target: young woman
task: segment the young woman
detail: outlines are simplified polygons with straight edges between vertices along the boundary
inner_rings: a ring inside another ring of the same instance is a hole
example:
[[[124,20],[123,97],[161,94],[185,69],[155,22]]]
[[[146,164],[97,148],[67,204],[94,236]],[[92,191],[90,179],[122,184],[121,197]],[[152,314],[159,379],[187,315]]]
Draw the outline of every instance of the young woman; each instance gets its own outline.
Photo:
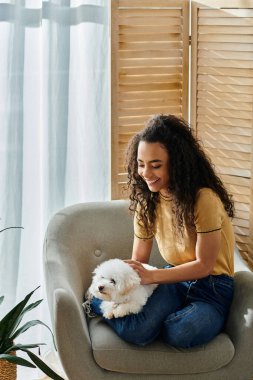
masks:
[[[215,337],[222,330],[233,297],[234,251],[234,234],[230,218],[234,215],[233,203],[224,186],[215,173],[212,165],[188,126],[183,120],[171,115],[157,115],[149,120],[145,129],[135,135],[130,143],[127,154],[130,197],[130,208],[134,213],[134,239],[132,259],[127,261],[139,274],[142,284],[160,283],[141,312],[121,318],[106,320],[109,325],[126,341],[140,345],[146,345],[160,335],[167,344],[185,348],[206,343]],[[165,268],[150,271],[145,269],[142,264],[149,261],[154,237],[157,241],[160,253],[168,264]],[[92,305],[94,311],[100,315],[99,301],[94,299]]]

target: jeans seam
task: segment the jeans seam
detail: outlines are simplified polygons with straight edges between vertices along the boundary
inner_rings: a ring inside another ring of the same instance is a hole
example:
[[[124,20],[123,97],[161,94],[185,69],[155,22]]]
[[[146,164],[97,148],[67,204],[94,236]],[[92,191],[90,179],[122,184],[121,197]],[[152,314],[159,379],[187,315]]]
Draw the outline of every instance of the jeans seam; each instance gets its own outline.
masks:
[[[213,281],[212,284],[213,293],[214,293],[216,297],[222,298],[224,301],[224,299],[228,300],[228,297],[223,295],[218,292],[220,291],[217,291],[216,284],[219,285],[219,282],[217,282]],[[228,290],[233,293],[233,286],[230,287],[230,286],[223,285],[221,282],[220,285],[224,287],[224,289]]]
[[[229,288],[233,288],[234,284],[234,281],[232,277],[228,276],[227,277],[229,281],[225,281],[227,280],[223,278],[219,278],[219,276],[217,276],[217,278],[214,276],[210,276],[211,283],[218,284],[219,284],[225,287]]]
[[[185,298],[186,302],[189,296],[189,292],[190,293],[192,287],[196,284],[198,280],[194,280],[193,282],[192,280],[187,290],[186,296]]]
[[[172,316],[168,318],[166,318],[165,323],[170,322],[174,320],[176,320],[182,317],[183,317],[188,314],[195,308],[195,304],[191,304],[191,307],[187,310],[184,312],[177,315]]]

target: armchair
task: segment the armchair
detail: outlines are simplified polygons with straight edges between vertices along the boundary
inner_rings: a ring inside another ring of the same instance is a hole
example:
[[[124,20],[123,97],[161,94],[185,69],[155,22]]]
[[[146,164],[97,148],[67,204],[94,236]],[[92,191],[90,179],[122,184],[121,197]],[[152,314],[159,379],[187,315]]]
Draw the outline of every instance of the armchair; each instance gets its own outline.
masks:
[[[227,323],[223,332],[207,345],[185,350],[167,346],[158,340],[145,347],[137,347],[121,340],[100,317],[89,320],[84,313],[82,305],[85,292],[91,281],[91,272],[102,261],[116,257],[124,259],[130,257],[132,246],[133,233],[132,220],[128,212],[128,203],[124,201],[110,201],[75,205],[61,210],[51,219],[46,234],[44,246],[44,265],[47,294],[53,327],[61,361],[69,380],[171,380],[250,380],[253,375],[253,273],[246,270],[237,272],[235,276],[235,294]],[[162,266],[163,262],[155,245],[151,257],[151,265]],[[241,268],[245,269],[241,262]]]

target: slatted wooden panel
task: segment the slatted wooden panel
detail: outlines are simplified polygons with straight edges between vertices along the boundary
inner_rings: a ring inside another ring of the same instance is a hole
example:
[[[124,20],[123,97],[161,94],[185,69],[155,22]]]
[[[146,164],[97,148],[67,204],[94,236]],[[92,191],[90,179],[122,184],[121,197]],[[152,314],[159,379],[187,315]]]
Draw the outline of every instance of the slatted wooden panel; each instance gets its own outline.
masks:
[[[235,202],[236,216],[234,223],[237,245],[243,257],[253,270],[253,196],[252,192],[253,150],[252,138],[253,120],[253,0],[241,1],[232,0],[228,2],[224,0],[201,0],[192,4],[192,56],[191,105],[191,124],[197,131],[198,136],[203,142],[205,147],[216,167],[217,171],[221,176],[233,196]]]
[[[111,122],[112,148],[111,167],[112,199],[123,198],[126,194],[122,191],[126,180],[124,160],[125,152],[128,141],[136,132],[142,129],[146,120],[152,115],[158,113],[169,113],[179,115],[187,119],[188,107],[188,69],[189,23],[188,0],[111,0],[111,36],[112,40],[111,51],[111,105],[112,115]]]

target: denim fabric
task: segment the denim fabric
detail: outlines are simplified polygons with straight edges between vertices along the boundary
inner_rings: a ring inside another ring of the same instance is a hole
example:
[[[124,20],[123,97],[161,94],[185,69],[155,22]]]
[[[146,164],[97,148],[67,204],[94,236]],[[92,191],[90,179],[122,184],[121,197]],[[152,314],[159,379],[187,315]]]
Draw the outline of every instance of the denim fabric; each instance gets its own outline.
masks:
[[[143,346],[153,341],[156,337],[160,335],[165,343],[178,347],[187,348],[206,343],[212,339],[222,330],[233,298],[234,282],[233,278],[226,275],[215,276],[211,275],[202,279],[171,284],[162,284],[157,287],[140,313],[136,314],[132,314],[121,318],[104,319],[120,337],[126,341],[138,345]],[[101,315],[100,305],[102,301],[94,298],[91,305],[93,310],[96,314]]]

